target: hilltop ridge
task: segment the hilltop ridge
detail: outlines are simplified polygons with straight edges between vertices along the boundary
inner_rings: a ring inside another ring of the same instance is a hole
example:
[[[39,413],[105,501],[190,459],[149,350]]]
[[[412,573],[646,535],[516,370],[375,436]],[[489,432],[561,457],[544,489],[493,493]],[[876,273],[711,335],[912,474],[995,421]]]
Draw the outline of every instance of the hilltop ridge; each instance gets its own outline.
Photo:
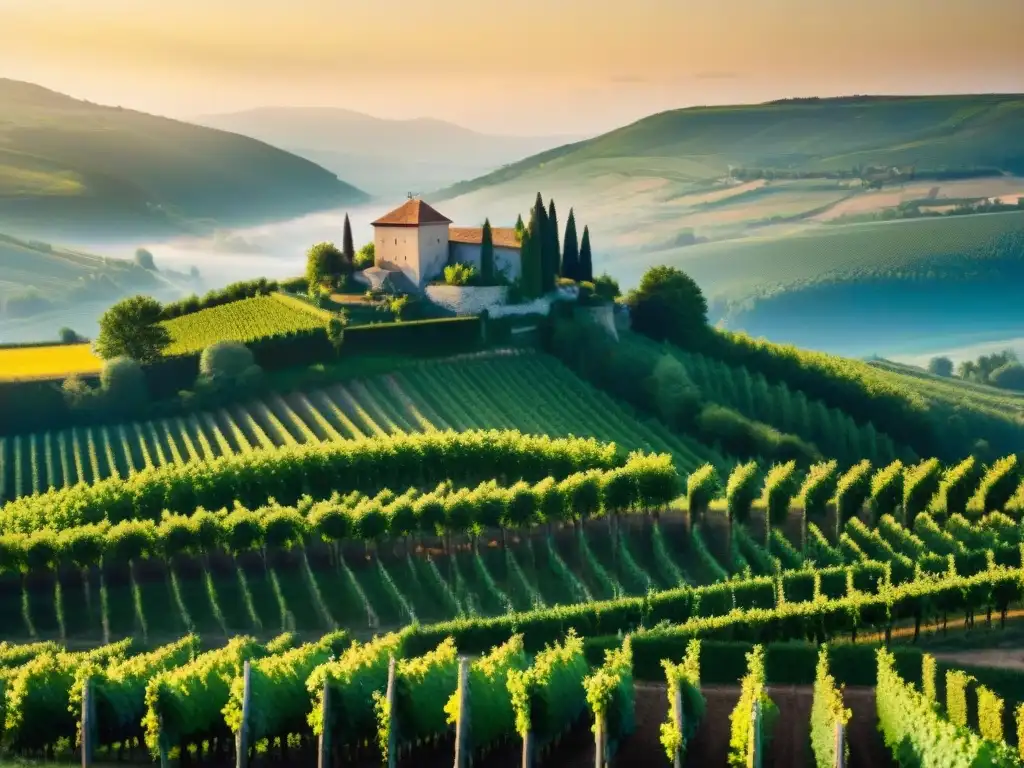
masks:
[[[207,229],[214,224],[237,225],[287,217],[367,200],[366,194],[315,163],[253,139],[120,107],[97,105],[29,83],[0,78],[0,103],[4,104],[3,121],[0,125],[0,229],[16,235],[93,235],[170,234]]]

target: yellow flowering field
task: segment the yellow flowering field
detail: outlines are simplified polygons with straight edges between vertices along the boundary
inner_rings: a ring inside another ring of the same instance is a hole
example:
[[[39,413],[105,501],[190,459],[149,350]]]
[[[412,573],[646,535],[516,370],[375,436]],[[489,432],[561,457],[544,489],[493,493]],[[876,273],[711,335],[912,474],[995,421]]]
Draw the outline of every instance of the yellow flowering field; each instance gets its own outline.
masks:
[[[0,380],[58,377],[74,374],[93,374],[101,372],[102,361],[92,353],[89,343],[79,344],[0,349]]]

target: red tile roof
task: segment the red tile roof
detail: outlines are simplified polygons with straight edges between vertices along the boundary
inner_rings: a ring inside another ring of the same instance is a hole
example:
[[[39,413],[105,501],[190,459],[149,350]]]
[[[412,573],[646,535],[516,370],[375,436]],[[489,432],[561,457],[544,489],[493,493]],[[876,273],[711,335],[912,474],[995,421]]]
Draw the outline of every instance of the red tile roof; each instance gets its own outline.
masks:
[[[418,199],[409,199],[405,203],[373,222],[372,226],[418,226],[422,224],[436,224],[451,223],[451,220],[441,214],[429,205]]]
[[[449,242],[478,245],[482,243],[482,227],[449,227]],[[515,228],[510,227],[492,227],[492,242],[495,247],[516,249],[520,249],[521,245],[517,237]]]

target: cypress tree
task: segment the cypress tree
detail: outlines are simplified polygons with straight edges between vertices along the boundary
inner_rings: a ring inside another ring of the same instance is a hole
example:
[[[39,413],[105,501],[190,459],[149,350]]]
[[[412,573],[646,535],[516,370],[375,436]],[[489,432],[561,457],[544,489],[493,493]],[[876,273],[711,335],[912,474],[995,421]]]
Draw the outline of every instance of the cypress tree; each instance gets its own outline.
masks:
[[[550,242],[550,256],[551,260],[548,268],[551,273],[552,288],[553,287],[560,272],[561,262],[561,250],[559,240],[559,231],[557,213],[554,198],[549,200],[547,216],[547,220]]]
[[[590,239],[588,226],[585,225],[580,246],[579,261],[579,281],[593,281],[593,269]]]
[[[343,256],[343,262],[340,266],[338,273],[346,272],[351,272],[355,259],[355,252],[352,233],[351,226],[348,214],[346,214],[344,219],[342,252]]]
[[[522,289],[524,298],[531,300],[539,297],[542,293],[542,270],[543,220],[534,215],[530,218],[530,224],[524,233],[521,248],[522,270]]]
[[[515,226],[515,231],[521,240],[522,235],[525,230],[525,225],[522,218],[521,214],[518,214]]]
[[[566,224],[560,272],[562,277],[574,280],[578,280],[579,266],[579,246],[573,209],[570,210]]]
[[[530,220],[531,240],[535,240],[535,244],[539,252],[540,274],[540,295],[554,289],[554,275],[551,271],[551,240],[547,213],[541,193],[538,191]],[[536,232],[532,231],[535,221],[538,226]]]
[[[480,256],[481,268],[481,276],[485,283],[489,284],[493,281],[495,272],[494,258],[493,237],[489,219],[485,219],[482,230],[482,236]]]

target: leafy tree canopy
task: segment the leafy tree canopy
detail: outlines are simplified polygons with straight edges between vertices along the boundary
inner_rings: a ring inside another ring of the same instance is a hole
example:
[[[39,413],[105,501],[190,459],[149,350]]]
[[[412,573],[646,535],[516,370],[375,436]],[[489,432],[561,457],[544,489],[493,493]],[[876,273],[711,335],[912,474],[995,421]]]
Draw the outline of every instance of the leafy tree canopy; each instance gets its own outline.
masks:
[[[163,350],[171,341],[168,331],[160,322],[162,308],[159,302],[148,296],[135,296],[121,300],[109,308],[100,319],[100,331],[95,343],[96,353],[105,360],[121,357],[127,357],[140,362],[150,362],[159,358]]]
[[[639,287],[630,293],[627,299],[633,329],[657,340],[668,340],[685,347],[701,343],[707,332],[707,303],[699,287],[687,274],[673,267],[657,266],[647,271],[641,280]]]
[[[928,364],[928,371],[934,375],[946,377],[952,377],[954,368],[952,361],[948,357],[933,357]]]

